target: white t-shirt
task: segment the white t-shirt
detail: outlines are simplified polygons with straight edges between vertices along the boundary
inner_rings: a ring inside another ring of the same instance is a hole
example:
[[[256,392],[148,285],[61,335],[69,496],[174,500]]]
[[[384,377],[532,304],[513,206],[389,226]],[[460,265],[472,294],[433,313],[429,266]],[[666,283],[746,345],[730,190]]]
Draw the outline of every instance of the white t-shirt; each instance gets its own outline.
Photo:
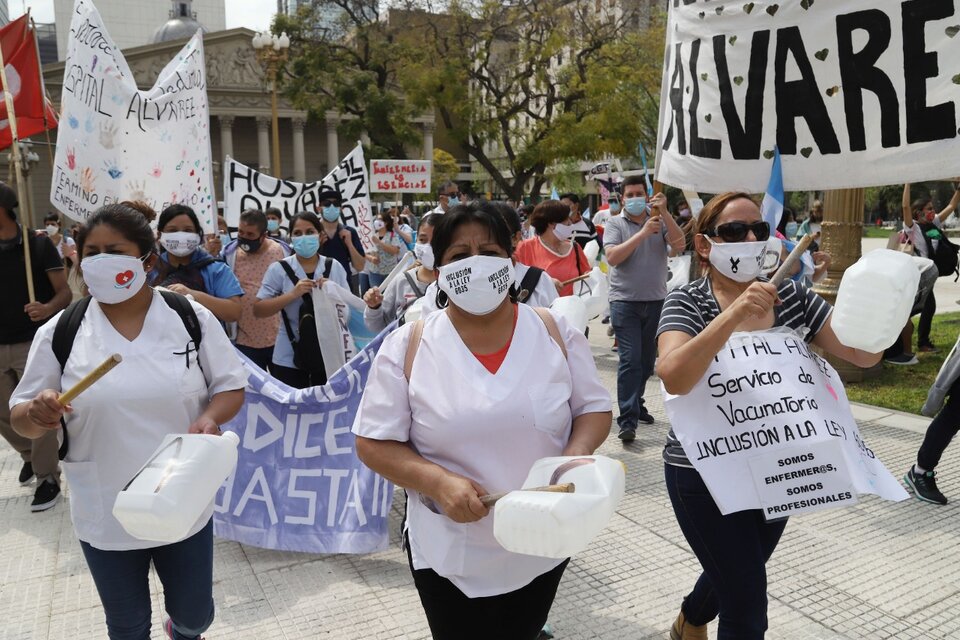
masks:
[[[28,401],[47,388],[59,391],[69,388],[113,354],[119,353],[124,360],[72,402],[74,411],[66,416],[70,450],[61,465],[69,483],[71,516],[78,538],[101,550],[125,550],[157,547],[159,543],[130,537],[111,513],[118,493],[155,451],[166,434],[185,433],[216,393],[245,388],[247,373],[218,320],[204,307],[192,301],[203,332],[199,352],[185,353],[190,337],[179,315],[155,291],[140,334],[131,342],[117,332],[94,299],[89,305],[62,374],[50,342],[60,313],[39,328],[30,350],[24,375],[9,402],[11,408]],[[212,502],[187,535],[193,535],[209,522],[213,508]]]
[[[535,310],[520,304],[516,329],[506,357],[496,374],[491,374],[467,348],[445,312],[427,316],[408,385],[403,369],[412,323],[387,336],[376,358],[352,429],[356,435],[372,439],[408,442],[421,456],[453,472],[475,480],[489,493],[520,489],[533,463],[540,458],[560,455],[570,436],[572,419],[587,413],[611,411],[611,397],[600,382],[587,339],[560,317],[554,315],[568,353],[567,361]],[[509,592],[527,585],[536,577],[556,567],[562,560],[511,553],[503,549],[493,537],[493,513],[477,522],[463,525],[433,511],[416,491],[409,491],[408,514],[413,568],[431,568],[454,583],[467,597],[485,597]],[[436,392],[442,381],[443,393]]]

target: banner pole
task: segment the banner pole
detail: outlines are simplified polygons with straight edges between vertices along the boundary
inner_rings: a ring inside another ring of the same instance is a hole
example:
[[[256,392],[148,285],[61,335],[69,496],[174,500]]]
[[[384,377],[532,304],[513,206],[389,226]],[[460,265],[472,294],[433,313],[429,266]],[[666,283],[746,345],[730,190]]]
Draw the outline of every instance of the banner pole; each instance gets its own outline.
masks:
[[[0,80],[4,94],[12,142],[12,149],[11,153],[13,161],[17,184],[18,200],[21,204],[28,201],[25,197],[16,116],[14,106],[13,96],[8,89],[8,83],[3,56],[2,47],[0,47]],[[28,228],[26,221],[21,220],[25,266],[29,303],[36,302],[29,241],[29,235],[33,233],[32,229]]]
[[[43,101],[43,109],[44,131],[47,143],[48,154],[51,170],[51,176],[53,175],[54,167],[54,163],[53,146],[49,132],[50,128],[47,116],[47,107],[46,103],[48,96],[45,87],[45,83],[42,70],[42,65],[40,57],[39,46],[35,23],[31,15],[30,17],[30,24],[33,35],[38,64],[38,71]],[[28,8],[28,16],[30,12],[30,8]]]

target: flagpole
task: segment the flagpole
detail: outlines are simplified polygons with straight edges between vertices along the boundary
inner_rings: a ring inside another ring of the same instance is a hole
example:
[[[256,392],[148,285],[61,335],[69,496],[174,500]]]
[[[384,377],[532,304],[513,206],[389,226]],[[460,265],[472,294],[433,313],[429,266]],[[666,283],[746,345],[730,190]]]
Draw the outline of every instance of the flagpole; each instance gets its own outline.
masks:
[[[17,121],[14,106],[13,95],[8,89],[8,83],[2,49],[0,46],[0,82],[3,90],[12,142],[12,155],[17,184],[18,200],[21,204],[27,202],[25,195],[17,128]],[[36,302],[34,287],[29,237],[34,231],[21,219],[25,265],[29,303]]]
[[[45,83],[42,71],[42,63],[40,57],[38,36],[33,18],[30,16],[29,18],[34,40],[38,66],[38,71],[43,102],[43,109],[44,131],[47,143],[49,161],[52,175],[54,170],[54,163],[53,146],[49,132],[50,128],[47,116],[47,106],[46,102],[48,98],[45,88]],[[30,14],[30,8],[28,8],[28,17]]]

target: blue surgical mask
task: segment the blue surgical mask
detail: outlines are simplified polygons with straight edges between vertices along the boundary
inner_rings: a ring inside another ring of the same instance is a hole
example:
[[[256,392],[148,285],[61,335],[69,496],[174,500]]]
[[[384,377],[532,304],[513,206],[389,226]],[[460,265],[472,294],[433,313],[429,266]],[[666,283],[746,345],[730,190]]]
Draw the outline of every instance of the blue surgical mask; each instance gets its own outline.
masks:
[[[337,222],[340,218],[340,208],[334,205],[330,205],[323,208],[322,211],[322,218],[328,222]]]
[[[221,233],[220,236],[221,245],[226,246],[231,240],[229,233]]]
[[[609,204],[609,210],[611,214],[618,214],[621,209],[621,204],[617,201],[611,201]]]
[[[785,226],[785,231],[784,235],[789,239],[794,238],[797,234],[799,226],[797,222],[787,222]]]
[[[449,196],[448,199],[448,206],[451,207],[456,206],[460,204],[460,200],[459,197],[455,196]]]
[[[624,208],[627,214],[633,216],[639,216],[644,214],[648,209],[647,201],[646,197],[640,196],[641,197],[627,198],[625,201]]]
[[[320,239],[318,234],[300,236],[293,238],[291,243],[292,247],[298,256],[306,259],[311,258],[318,253],[320,245]]]
[[[271,232],[275,232],[279,229],[280,225],[279,221],[274,219],[269,219],[267,222],[267,229]]]

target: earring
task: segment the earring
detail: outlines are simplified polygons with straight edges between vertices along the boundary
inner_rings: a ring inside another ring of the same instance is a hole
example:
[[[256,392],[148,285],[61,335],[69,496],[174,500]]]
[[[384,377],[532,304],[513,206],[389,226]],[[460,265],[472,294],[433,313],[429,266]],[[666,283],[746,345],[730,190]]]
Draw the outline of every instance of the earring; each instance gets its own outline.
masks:
[[[449,300],[448,295],[443,291],[438,288],[436,297],[435,302],[438,309],[444,309],[447,307]]]

